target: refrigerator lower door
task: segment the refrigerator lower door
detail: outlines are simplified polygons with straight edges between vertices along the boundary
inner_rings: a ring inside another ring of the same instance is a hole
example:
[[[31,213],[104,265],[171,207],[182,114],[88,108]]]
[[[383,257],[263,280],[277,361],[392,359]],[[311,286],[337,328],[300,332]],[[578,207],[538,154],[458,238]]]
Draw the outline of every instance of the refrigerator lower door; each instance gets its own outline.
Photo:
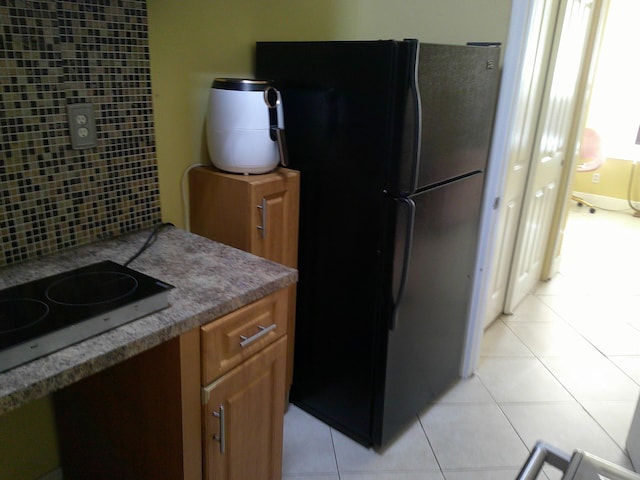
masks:
[[[383,413],[374,418],[374,444],[385,444],[402,430],[430,402],[458,378],[464,345],[472,277],[474,269],[483,184],[483,173],[477,173],[442,186],[427,190],[410,197],[415,206],[413,231],[403,294],[397,309],[396,322],[391,322],[388,340],[386,373],[383,402],[377,409]],[[406,222],[399,221],[394,278],[396,292],[402,276],[397,273],[403,269],[402,261],[403,229]],[[398,219],[402,218],[403,212],[398,212]]]

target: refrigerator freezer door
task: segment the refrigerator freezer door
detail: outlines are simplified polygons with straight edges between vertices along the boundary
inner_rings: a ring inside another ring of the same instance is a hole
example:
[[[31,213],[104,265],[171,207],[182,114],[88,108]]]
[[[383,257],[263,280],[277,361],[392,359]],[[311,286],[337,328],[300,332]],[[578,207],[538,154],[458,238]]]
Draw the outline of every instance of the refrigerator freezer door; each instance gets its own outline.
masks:
[[[408,275],[404,293],[398,308],[397,322],[388,339],[386,377],[384,388],[384,404],[378,406],[384,413],[373,416],[379,420],[374,426],[374,444],[385,444],[413,419],[417,413],[459,377],[474,264],[484,175],[478,173],[436,188],[427,190],[411,197],[415,205],[415,218]],[[393,269],[398,270],[403,267],[398,264]]]
[[[499,79],[499,48],[420,44],[418,72],[418,80],[421,103],[422,123],[421,151],[417,185],[418,189],[433,185],[471,172],[484,170],[487,162],[492,128],[496,105]]]
[[[319,42],[258,42],[256,46],[256,77],[272,79],[283,95],[283,107],[287,133],[290,167],[299,170],[309,167],[313,170],[330,168],[349,176],[349,182],[367,184],[363,187],[379,195],[385,188],[393,195],[413,192],[416,182],[416,170],[421,126],[417,85],[417,41],[403,41],[382,40],[376,41]],[[306,176],[303,171],[302,183]]]

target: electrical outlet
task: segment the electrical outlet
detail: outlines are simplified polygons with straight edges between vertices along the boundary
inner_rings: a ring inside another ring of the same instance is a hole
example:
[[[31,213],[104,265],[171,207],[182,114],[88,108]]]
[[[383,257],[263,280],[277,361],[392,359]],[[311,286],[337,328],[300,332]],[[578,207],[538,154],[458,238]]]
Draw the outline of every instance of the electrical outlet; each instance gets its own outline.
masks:
[[[73,149],[85,149],[95,147],[97,143],[96,127],[95,122],[94,105],[90,103],[67,104],[68,120],[72,146]]]
[[[600,181],[600,173],[598,172],[594,172],[592,176],[592,183],[599,183]]]

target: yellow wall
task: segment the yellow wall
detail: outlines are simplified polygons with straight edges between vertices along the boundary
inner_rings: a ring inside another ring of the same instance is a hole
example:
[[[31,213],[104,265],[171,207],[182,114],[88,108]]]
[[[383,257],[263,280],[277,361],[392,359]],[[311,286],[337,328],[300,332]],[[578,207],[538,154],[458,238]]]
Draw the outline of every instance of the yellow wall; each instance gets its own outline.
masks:
[[[210,85],[215,77],[252,77],[254,44],[260,40],[344,40],[392,38],[396,39],[413,38],[428,42],[461,44],[470,41],[506,41],[512,0],[348,0],[188,0],[177,2],[173,0],[148,0],[152,82],[161,201],[163,220],[184,227],[180,181],[184,171],[190,164],[208,162],[205,133],[205,117]]]
[[[629,182],[632,172],[632,162],[627,160],[623,160],[612,158],[608,158],[599,169],[593,172],[588,172],[582,173],[576,172],[572,188],[573,191],[626,200],[628,199],[628,192]],[[632,196],[632,200],[636,201],[640,201],[640,166],[636,166],[634,174]],[[595,183],[592,181],[594,172],[599,175],[599,182]]]

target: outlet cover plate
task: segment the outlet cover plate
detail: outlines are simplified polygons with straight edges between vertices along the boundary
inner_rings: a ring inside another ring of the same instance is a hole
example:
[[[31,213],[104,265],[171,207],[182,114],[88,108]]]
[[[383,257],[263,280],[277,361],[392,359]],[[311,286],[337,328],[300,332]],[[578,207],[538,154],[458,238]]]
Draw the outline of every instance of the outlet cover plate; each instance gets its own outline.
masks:
[[[95,120],[94,109],[94,105],[90,103],[78,103],[67,105],[67,110],[72,149],[85,149],[97,146],[97,140]]]

